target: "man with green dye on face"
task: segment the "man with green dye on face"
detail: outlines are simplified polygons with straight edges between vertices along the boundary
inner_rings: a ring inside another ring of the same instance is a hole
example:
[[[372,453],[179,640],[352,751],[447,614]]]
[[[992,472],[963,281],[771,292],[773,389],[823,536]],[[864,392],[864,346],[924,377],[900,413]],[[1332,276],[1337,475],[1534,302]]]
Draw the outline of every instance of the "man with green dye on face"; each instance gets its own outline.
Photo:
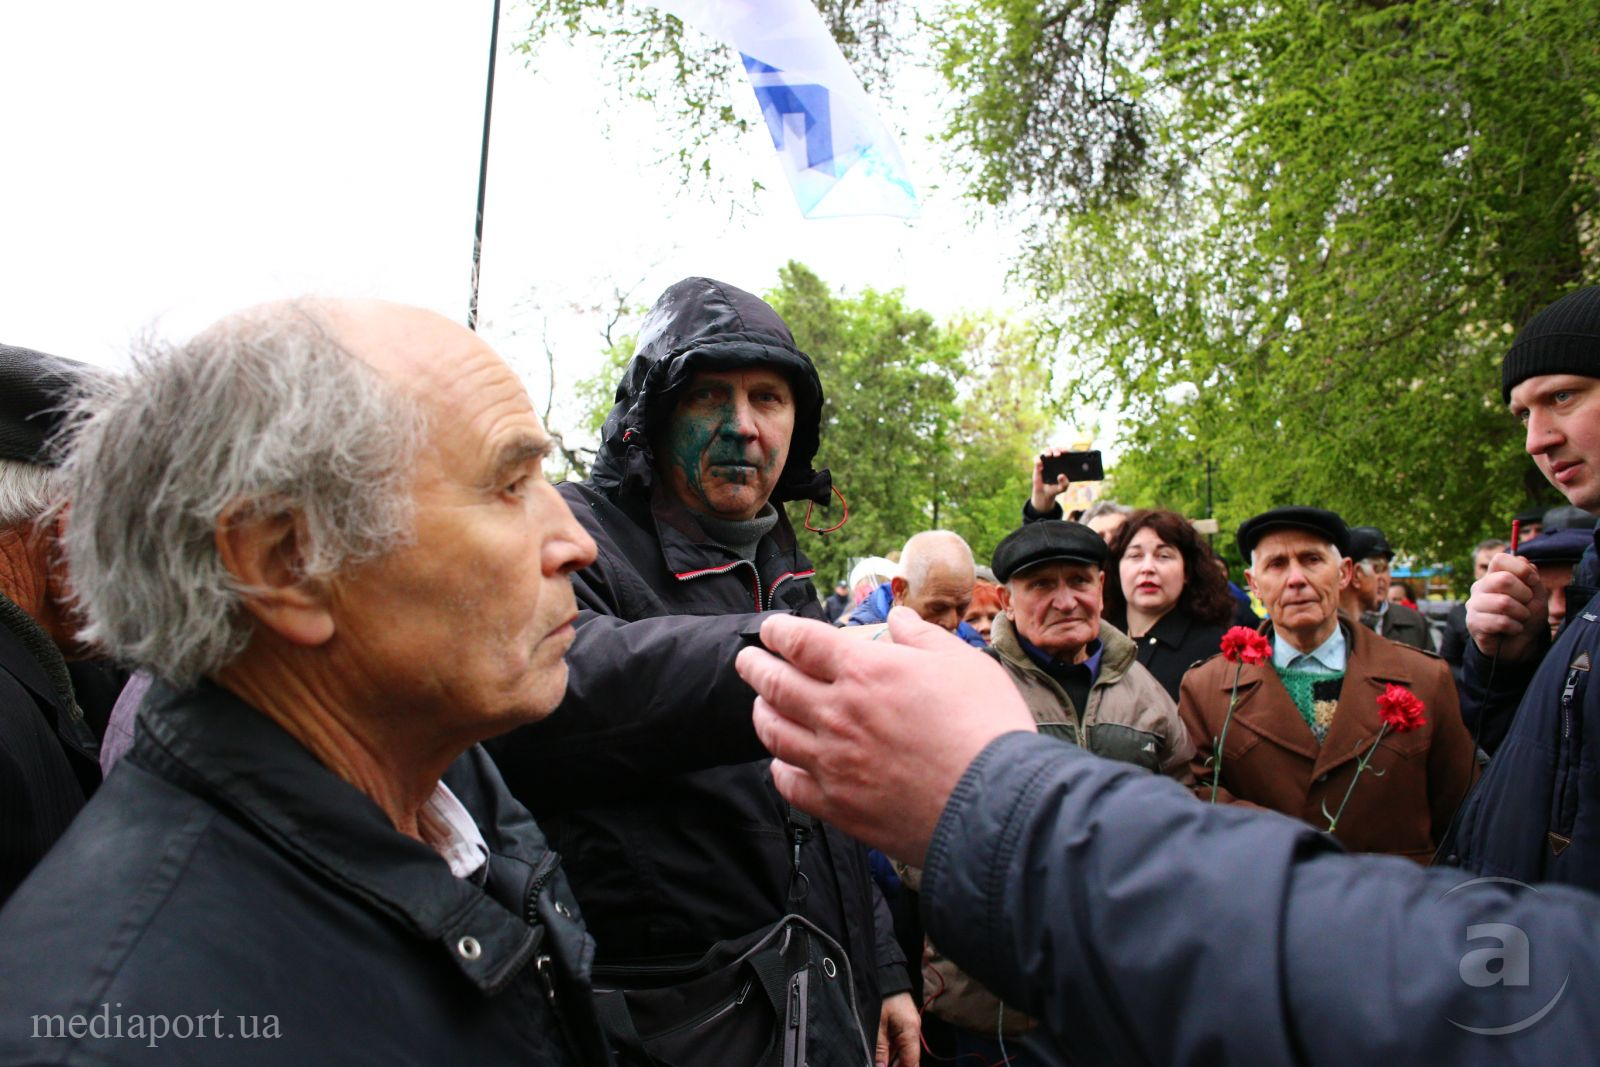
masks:
[[[757,1061],[727,1041],[739,1025],[694,1024],[715,1011],[660,1012],[636,986],[643,967],[654,986],[683,987],[705,955],[797,914],[832,944],[828,965],[810,976],[808,996],[838,993],[836,1015],[808,1013],[806,1047],[812,1062],[919,1063],[919,1026],[904,959],[863,848],[840,832],[788,807],[776,790],[751,721],[753,693],[734,672],[734,658],[772,612],[824,617],[784,502],[829,502],[831,479],[815,469],[823,396],[816,370],[774,310],[750,293],[711,279],[689,278],[670,287],[650,310],[616,396],[590,480],[559,487],[598,547],[597,559],[572,577],[579,607],[566,699],[546,721],[503,738],[494,751],[511,791],[533,810],[559,853],[598,946],[597,984],[630,989],[619,1048],[625,1055],[636,1037],[655,1058],[687,1067]],[[760,998],[741,998],[740,1010],[761,1013]]]

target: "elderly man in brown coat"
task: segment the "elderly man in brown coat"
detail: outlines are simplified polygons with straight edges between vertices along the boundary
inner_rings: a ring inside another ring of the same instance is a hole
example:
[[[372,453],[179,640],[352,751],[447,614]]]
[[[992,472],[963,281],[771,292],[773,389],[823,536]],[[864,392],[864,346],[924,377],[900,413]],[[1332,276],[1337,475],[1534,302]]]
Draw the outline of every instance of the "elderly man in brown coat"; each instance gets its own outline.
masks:
[[[1338,613],[1340,589],[1350,582],[1349,530],[1337,514],[1316,508],[1276,508],[1243,523],[1237,535],[1241,554],[1251,563],[1246,577],[1270,615],[1271,663],[1238,667],[1220,655],[1189,671],[1181,685],[1179,710],[1197,750],[1193,763],[1199,797],[1209,799],[1215,781],[1217,801],[1272,808],[1326,830],[1349,796],[1333,834],[1352,851],[1392,853],[1427,864],[1476,772],[1473,745],[1462,723],[1455,688],[1442,659],[1383,638]],[[1415,731],[1387,733],[1352,791],[1359,761],[1370,751],[1382,725],[1377,701],[1389,686],[1399,686],[1422,702],[1426,723]],[[1239,690],[1218,766],[1213,752],[1228,712],[1237,670]]]

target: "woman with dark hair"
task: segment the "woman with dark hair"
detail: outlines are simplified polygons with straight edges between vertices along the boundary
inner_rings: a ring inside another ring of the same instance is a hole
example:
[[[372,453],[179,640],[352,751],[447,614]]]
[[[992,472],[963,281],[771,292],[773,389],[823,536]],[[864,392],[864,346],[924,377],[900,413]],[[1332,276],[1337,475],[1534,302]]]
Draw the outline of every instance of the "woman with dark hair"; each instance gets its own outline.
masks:
[[[1193,664],[1218,652],[1221,638],[1233,618],[1236,603],[1229,590],[1225,572],[1189,521],[1169,510],[1141,510],[1133,513],[1111,542],[1104,593],[1104,617],[1135,640],[1138,659],[1176,700],[1184,672]]]

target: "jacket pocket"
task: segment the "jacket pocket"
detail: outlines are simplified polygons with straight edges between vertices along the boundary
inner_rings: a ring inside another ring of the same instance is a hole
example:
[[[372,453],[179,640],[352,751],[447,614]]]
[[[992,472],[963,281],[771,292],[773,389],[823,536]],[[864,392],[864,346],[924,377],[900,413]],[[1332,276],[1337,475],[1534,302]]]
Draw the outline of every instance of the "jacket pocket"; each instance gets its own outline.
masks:
[[[1090,726],[1088,750],[1102,757],[1142,767],[1153,772],[1160,772],[1161,766],[1162,738],[1154,732],[1116,723],[1100,723]]]

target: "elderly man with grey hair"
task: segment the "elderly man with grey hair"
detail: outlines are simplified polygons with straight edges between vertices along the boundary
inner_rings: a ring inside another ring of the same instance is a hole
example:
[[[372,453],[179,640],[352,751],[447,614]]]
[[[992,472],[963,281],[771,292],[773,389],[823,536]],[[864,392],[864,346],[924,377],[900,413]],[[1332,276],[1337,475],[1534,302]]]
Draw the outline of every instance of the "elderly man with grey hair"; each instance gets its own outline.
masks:
[[[931,530],[913,535],[904,545],[899,564],[899,573],[866,597],[847,620],[847,626],[882,626],[893,606],[908,606],[926,621],[954,633],[975,647],[987,647],[987,641],[963,619],[972,600],[976,576],[973,554],[965,540],[951,531]]]
[[[477,336],[431,312],[371,302],[268,305],[227,318],[187,343],[142,354],[127,373],[97,384],[76,409],[64,475],[72,510],[65,542],[88,638],[161,680],[145,705],[134,747],[0,916],[0,1063],[121,1063],[137,1057],[196,1063],[466,1062],[609,1063],[586,969],[594,951],[566,882],[532,818],[510,796],[478,741],[547,714],[563,695],[575,607],[568,574],[594,558],[594,546],[541,472],[550,442],[516,376]]]
[[[53,510],[57,478],[55,453],[49,448],[64,404],[87,369],[80,364],[24,348],[0,345],[0,905],[5,901],[67,827],[100,782],[96,737],[119,687],[120,675],[86,658],[72,631],[64,569],[58,548],[62,522]]]

